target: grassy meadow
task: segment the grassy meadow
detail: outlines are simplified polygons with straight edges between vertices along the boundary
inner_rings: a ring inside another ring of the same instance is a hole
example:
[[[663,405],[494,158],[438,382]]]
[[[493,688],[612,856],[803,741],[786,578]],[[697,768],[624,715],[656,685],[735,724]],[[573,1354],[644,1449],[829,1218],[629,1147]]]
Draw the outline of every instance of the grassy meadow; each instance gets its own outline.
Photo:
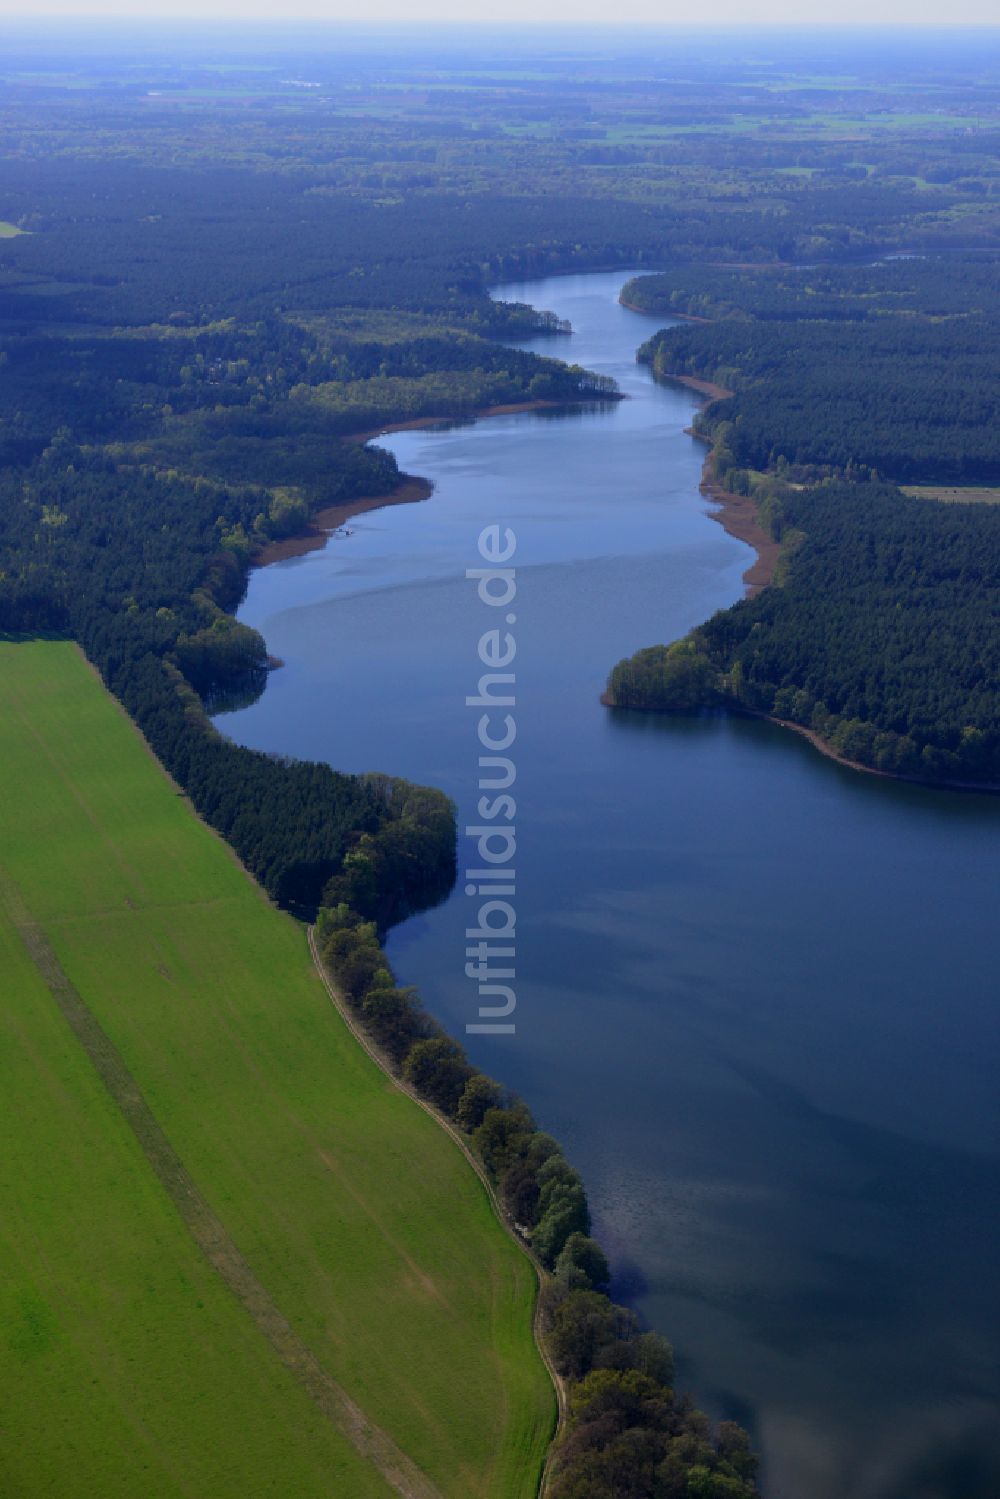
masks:
[[[902,487],[903,493],[915,498],[929,499],[944,503],[975,504],[1000,504],[1000,487],[978,486],[955,486],[907,485]]]
[[[332,1381],[420,1470],[443,1499],[529,1499],[554,1421],[554,1397],[531,1334],[534,1270],[496,1222],[479,1181],[441,1129],[383,1076],[348,1033],[313,971],[303,930],[269,905],[223,844],[199,822],[71,643],[0,641],[0,764],[8,792],[0,806],[0,959],[5,977],[0,1029],[5,1057],[4,1138],[14,1143],[0,1161],[0,1492],[132,1497],[139,1472],[144,1496],[328,1495],[368,1499],[394,1490],[323,1413],[202,1253],[21,939],[30,919],[120,1056],[176,1155],[271,1301]]]

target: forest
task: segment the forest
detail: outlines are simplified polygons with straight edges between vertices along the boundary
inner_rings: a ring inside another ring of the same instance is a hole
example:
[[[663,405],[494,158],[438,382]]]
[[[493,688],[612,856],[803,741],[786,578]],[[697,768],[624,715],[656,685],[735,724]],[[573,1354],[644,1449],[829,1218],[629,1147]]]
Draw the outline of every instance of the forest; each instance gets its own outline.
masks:
[[[844,321],[803,320],[757,322],[733,319],[669,329],[644,346],[641,354],[659,374],[695,375],[735,391],[701,420],[698,428],[710,434],[726,426],[725,467],[765,470],[788,464],[863,471],[903,482],[988,484],[1000,477],[1000,363],[996,316],[965,314],[942,320],[903,315]]]
[[[926,319],[995,315],[1000,295],[1000,262],[993,253],[952,252],[946,262],[933,253],[901,255],[865,263],[812,265],[773,265],[754,268],[711,265],[676,265],[668,272],[638,276],[627,282],[621,293],[622,301],[650,313],[715,320],[725,319],[832,322],[878,320],[905,314]]]
[[[974,503],[975,485],[992,485],[1000,474],[1000,368],[996,333],[1000,324],[1000,259],[962,254],[899,259],[863,266],[766,269],[690,267],[632,281],[622,297],[643,309],[701,319],[660,331],[638,353],[660,376],[695,375],[732,391],[700,413],[695,425],[712,445],[708,465],[715,482],[728,491],[755,496],[764,523],[785,548],[776,586],[712,618],[682,643],[645,650],[616,666],[609,680],[609,697],[619,705],[688,712],[720,704],[767,714],[807,729],[844,759],[888,773],[925,780],[992,784],[1000,781],[1000,647],[996,626],[1000,603],[1000,508]],[[969,502],[950,506],[920,496],[920,485],[964,484]],[[881,479],[914,486],[908,495]]]
[[[812,729],[842,757],[879,770],[921,779],[994,783],[1000,780],[1000,506],[948,504],[905,496],[891,486],[829,481],[807,490],[787,489],[770,507],[772,527],[797,539],[780,584],[713,617],[681,646],[652,648],[616,666],[608,687],[617,705],[690,712],[721,703],[758,711]]]

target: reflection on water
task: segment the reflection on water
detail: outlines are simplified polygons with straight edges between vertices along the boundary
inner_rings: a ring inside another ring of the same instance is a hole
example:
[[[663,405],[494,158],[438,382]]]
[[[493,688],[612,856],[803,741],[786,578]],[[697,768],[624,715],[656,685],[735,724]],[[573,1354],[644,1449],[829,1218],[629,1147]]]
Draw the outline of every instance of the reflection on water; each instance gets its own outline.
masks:
[[[254,706],[260,699],[267,686],[268,675],[265,671],[246,677],[239,682],[216,688],[203,694],[203,700],[208,713],[214,717],[220,717],[245,711]]]
[[[618,1287],[677,1344],[682,1379],[712,1411],[747,1421],[764,1452],[769,1499],[994,1499],[1000,1492],[998,1305],[993,1246],[999,1221],[995,938],[1000,799],[927,790],[854,774],[817,754],[804,740],[760,721],[713,716],[682,721],[604,710],[597,701],[609,666],[640,646],[674,638],[738,596],[749,553],[708,518],[697,488],[703,451],[685,432],[695,407],[686,390],[654,385],[632,356],[655,323],[615,304],[622,276],[596,274],[509,288],[505,294],[570,316],[576,335],[537,345],[619,377],[630,400],[569,415],[522,414],[390,438],[402,467],[435,480],[431,501],[360,516],[351,538],[255,574],[243,613],[286,663],[252,709],[226,717],[224,729],[248,744],[442,785],[475,822],[476,726],[463,700],[475,686],[483,611],[465,577],[481,526],[499,521],[517,530],[518,1034],[470,1039],[474,1060],[521,1092],[585,1172],[600,1231],[613,1253]],[[457,1035],[475,1014],[475,988],[463,975],[468,903],[460,887],[444,905],[398,928],[390,948],[402,981],[418,983],[438,1018]]]

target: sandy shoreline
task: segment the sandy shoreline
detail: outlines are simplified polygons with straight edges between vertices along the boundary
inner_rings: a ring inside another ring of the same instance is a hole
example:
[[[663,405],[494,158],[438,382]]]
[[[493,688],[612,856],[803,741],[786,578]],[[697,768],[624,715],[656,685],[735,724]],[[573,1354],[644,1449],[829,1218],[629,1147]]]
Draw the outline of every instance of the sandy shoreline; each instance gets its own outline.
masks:
[[[627,309],[645,316],[675,319],[697,323],[710,323],[712,319],[696,315],[688,314],[674,310],[658,312],[652,311],[637,304],[628,301],[620,297],[619,304]]]
[[[257,568],[322,549],[329,539],[330,533],[354,517],[378,509],[401,504],[421,502],[429,498],[433,491],[433,484],[418,476],[402,474],[400,483],[392,490],[380,495],[363,496],[324,508],[314,513],[306,530],[295,535],[271,542],[253,557],[252,567]]]
[[[399,485],[382,495],[364,496],[319,510],[312,515],[304,531],[270,543],[254,555],[250,566],[258,568],[324,548],[331,532],[356,516],[392,505],[425,501],[433,492],[433,483],[420,476],[401,473]],[[391,433],[429,429],[482,418],[549,409],[570,409],[626,399],[620,392],[574,401],[544,399],[491,406],[464,414],[444,414],[411,419],[345,435],[341,440],[359,446]]]
[[[753,597],[773,582],[782,551],[781,544],[772,537],[761,524],[756,503],[751,497],[734,494],[725,490],[712,479],[709,472],[710,455],[706,457],[700,489],[702,493],[719,508],[710,512],[710,517],[719,523],[728,534],[752,547],[758,555],[743,574],[746,596]]]
[[[678,383],[694,391],[705,398],[705,404],[731,396],[733,392],[718,384],[693,376],[682,374],[657,374],[655,378],[662,380]]]
[[[711,518],[719,523],[728,534],[752,547],[758,555],[742,575],[747,597],[752,597],[773,582],[781,553],[781,544],[773,538],[760,522],[758,508],[752,497],[735,494],[724,489],[711,475],[711,451],[704,462],[700,491],[718,508],[710,512]],[[663,376],[699,393],[705,405],[733,394],[718,384],[687,375]],[[712,441],[693,429],[687,429],[701,441]]]
[[[758,555],[742,576],[747,596],[752,597],[773,581],[781,552],[780,544],[774,540],[760,523],[756,504],[751,497],[738,495],[724,489],[710,474],[710,453],[705,460],[700,487],[702,493],[718,508],[710,513],[728,534],[752,547]],[[705,405],[731,396],[733,392],[719,384],[690,375],[657,373],[654,378],[678,383],[698,394]],[[699,323],[709,323],[711,319],[672,312],[668,316]],[[620,298],[621,306],[645,314],[646,310]],[[692,429],[688,429],[693,436],[708,440]]]
[[[925,788],[995,795],[1000,792],[1000,783],[984,783],[953,780],[939,780],[885,771],[845,757],[839,753],[815,731],[803,725],[733,702],[724,701],[715,711],[739,717],[755,719],[792,732],[805,740],[822,755],[845,769],[881,779]],[[672,710],[653,707],[638,708],[619,704],[607,689],[600,696],[600,701],[604,706],[621,711],[641,713],[660,713],[666,716],[683,717],[688,715],[676,713]]]
[[[529,401],[495,405],[460,414],[443,414],[411,419],[395,423],[384,424],[371,429],[346,435],[343,440],[347,442],[360,445],[392,433],[454,425],[458,423],[473,422],[481,418],[521,413],[547,409],[570,409],[626,399],[619,391],[600,396],[594,396],[573,400],[540,399]]]
[[[773,582],[783,547],[761,525],[756,504],[751,497],[734,494],[723,489],[713,478],[710,471],[711,452],[706,457],[700,489],[719,508],[711,514],[729,534],[751,546],[757,553],[756,561],[742,574],[747,597],[752,597]],[[884,779],[935,788],[996,794],[1000,789],[1000,784],[968,782],[953,780],[942,781],[884,771],[847,758],[839,753],[815,731],[803,725],[759,711],[734,705],[727,710],[763,720],[783,729],[790,730],[806,740],[825,757],[848,769]],[[669,376],[702,394],[708,402],[728,396],[731,392],[720,386],[688,376]],[[617,706],[604,693],[601,699],[607,706]]]
[[[806,740],[825,757],[846,768],[882,779],[930,788],[993,794],[1000,792],[1000,783],[983,783],[953,780],[940,780],[885,771],[847,758],[839,753],[815,731],[803,725],[739,705],[734,705],[729,711],[764,721],[780,728],[790,730]]]
[[[433,493],[433,483],[421,477],[402,473],[399,485],[382,495],[364,496],[316,511],[305,532],[269,544],[254,556],[252,567],[261,567],[321,549],[328,543],[330,533],[353,517],[392,505],[425,502]],[[704,463],[701,492],[718,508],[708,514],[729,534],[753,548],[758,555],[742,576],[748,598],[772,583],[782,547],[762,528],[753,499],[726,491],[711,478],[709,452]],[[800,735],[826,757],[846,768],[881,778],[929,787],[973,792],[1000,793],[1000,784],[953,781],[934,781],[891,773],[842,757],[814,731],[796,723],[734,704],[726,710],[757,718]],[[352,435],[345,440],[362,443],[389,432],[429,428],[457,420],[449,417],[428,417],[378,428],[373,432]],[[538,401],[485,409],[473,414],[469,419],[556,407],[574,403]],[[732,394],[723,387],[689,376],[668,376],[701,394],[706,403]],[[609,708],[619,707],[605,690],[599,700]]]
[[[331,532],[354,517],[390,505],[425,501],[433,493],[433,485],[420,476],[404,474],[398,487],[382,495],[360,497],[316,512],[303,532],[268,544],[253,557],[252,567],[261,567],[319,550],[326,545]],[[758,555],[742,577],[749,597],[772,583],[781,548],[760,525],[754,500],[725,491],[709,474],[710,457],[706,457],[700,489],[716,508],[709,513],[729,534],[753,548]],[[395,432],[429,429],[461,421],[547,409],[560,409],[598,403],[601,398],[583,402],[540,400],[491,406],[465,416],[441,415],[413,419],[347,435],[343,440],[360,445]],[[696,392],[705,404],[732,394],[724,387],[691,375],[663,376]],[[620,394],[606,399],[625,399]]]

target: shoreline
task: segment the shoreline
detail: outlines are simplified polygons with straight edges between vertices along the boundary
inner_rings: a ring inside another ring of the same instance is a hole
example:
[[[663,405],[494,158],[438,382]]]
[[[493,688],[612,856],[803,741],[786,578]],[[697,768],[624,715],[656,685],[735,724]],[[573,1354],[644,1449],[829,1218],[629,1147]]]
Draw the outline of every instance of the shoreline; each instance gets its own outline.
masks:
[[[539,399],[527,401],[500,404],[477,408],[468,412],[417,417],[394,423],[388,423],[344,436],[342,440],[357,445],[362,445],[387,434],[474,422],[482,418],[523,413],[541,410],[565,410],[628,399],[622,392],[612,392],[605,395],[588,397],[572,400]]]
[[[708,513],[729,535],[753,548],[757,555],[742,576],[746,597],[753,597],[774,581],[782,547],[761,525],[756,504],[750,496],[737,495],[725,489],[715,480],[710,471],[711,455],[709,451],[703,466],[699,490],[716,508]],[[652,370],[654,379],[680,384],[699,395],[703,408],[718,400],[728,398],[733,392],[717,383],[686,374],[661,374]],[[708,324],[712,319],[672,311],[668,316],[690,322]],[[620,305],[642,315],[656,315],[620,297]],[[690,435],[711,445],[711,439],[689,427]]]
[[[619,296],[619,305],[638,314],[654,318],[663,317],[696,323],[707,324],[714,320],[697,315],[688,314],[673,310],[666,312],[652,311]]]
[[[306,529],[291,536],[270,542],[258,551],[251,560],[250,568],[255,569],[307,554],[325,547],[332,532],[356,516],[394,505],[423,502],[433,494],[433,485],[422,477],[401,473],[399,483],[392,489],[380,495],[361,496],[318,510],[311,516]]]
[[[711,476],[709,472],[710,453],[704,463],[700,491],[717,508],[708,512],[711,519],[720,524],[727,534],[753,548],[756,553],[755,559],[745,570],[742,576],[745,598],[752,598],[773,583],[782,552],[782,545],[765,530],[760,521],[756,503],[752,497],[735,494],[724,489]]]
[[[753,597],[773,583],[783,548],[761,524],[757,504],[751,496],[738,495],[725,489],[711,474],[711,438],[689,427],[690,435],[710,445],[702,469],[700,491],[716,508],[708,513],[729,535],[753,548],[757,556],[742,575],[746,598]],[[734,393],[721,385],[689,375],[654,375],[655,378],[676,382],[697,393],[702,399],[703,409],[717,400],[724,399]]]
[[[399,484],[383,494],[362,496],[317,510],[309,519],[304,530],[269,543],[257,551],[249,561],[252,570],[307,554],[325,547],[332,532],[356,516],[393,505],[422,502],[430,498],[434,489],[433,483],[422,476],[400,472]],[[575,401],[543,399],[490,406],[463,414],[445,414],[415,418],[345,435],[340,440],[361,446],[391,433],[429,429],[479,420],[483,418],[545,410],[564,410],[628,399],[622,392]]]
[[[711,439],[689,428],[690,435],[710,444],[703,466],[700,492],[718,508],[708,513],[728,534],[752,547],[758,555],[744,573],[745,597],[753,597],[773,582],[783,547],[761,526],[756,504],[750,496],[737,495],[724,489],[711,475]],[[734,703],[724,705],[725,712],[766,721],[776,727],[792,731],[804,739],[826,758],[847,769],[887,780],[927,788],[997,795],[1000,791],[1000,783],[982,783],[952,780],[936,780],[884,771],[847,758],[839,753],[815,731],[803,725]],[[701,395],[703,407],[732,394],[729,390],[712,382],[688,375],[659,375],[655,378],[679,383]],[[606,688],[598,699],[606,708],[621,709]],[[668,710],[627,708],[620,711],[661,712]]]
[[[939,780],[887,771],[847,758],[839,753],[814,730],[786,719],[741,705],[734,705],[726,711],[763,721],[779,728],[789,730],[802,737],[826,758],[847,769],[885,780],[933,789],[957,791],[996,795],[1000,792],[1000,783],[983,783],[953,780]]]
[[[662,381],[678,383],[694,391],[704,398],[703,405],[707,406],[716,400],[726,399],[735,393],[731,390],[716,383],[698,377],[685,374],[661,374],[654,371],[654,378]]]
[[[994,782],[985,783],[954,780],[939,780],[887,771],[848,758],[839,753],[814,730],[789,720],[734,702],[723,701],[717,709],[707,710],[731,716],[754,719],[791,732],[804,739],[825,758],[848,770],[892,782],[906,784],[932,790],[943,790],[992,795],[1000,794],[1000,783]],[[619,704],[606,687],[598,699],[604,707],[618,711],[641,714],[658,714],[668,717],[689,717],[693,715],[656,707],[637,707]]]
[[[502,1205],[483,1164],[475,1155],[455,1125],[391,1066],[383,1052],[362,1027],[346,1002],[342,992],[322,961],[317,945],[315,925],[306,927],[309,950],[314,967],[334,1008],[357,1043],[387,1078],[391,1086],[404,1093],[448,1134],[471,1167],[483,1188],[496,1220],[505,1233],[532,1265],[537,1280],[537,1290],[532,1316],[532,1334],[541,1361],[550,1379],[556,1399],[556,1424],[548,1445],[539,1478],[538,1495],[543,1496],[547,1490],[555,1446],[566,1424],[569,1407],[566,1379],[559,1372],[551,1355],[542,1326],[542,1292],[550,1277],[529,1242],[518,1233]]]

